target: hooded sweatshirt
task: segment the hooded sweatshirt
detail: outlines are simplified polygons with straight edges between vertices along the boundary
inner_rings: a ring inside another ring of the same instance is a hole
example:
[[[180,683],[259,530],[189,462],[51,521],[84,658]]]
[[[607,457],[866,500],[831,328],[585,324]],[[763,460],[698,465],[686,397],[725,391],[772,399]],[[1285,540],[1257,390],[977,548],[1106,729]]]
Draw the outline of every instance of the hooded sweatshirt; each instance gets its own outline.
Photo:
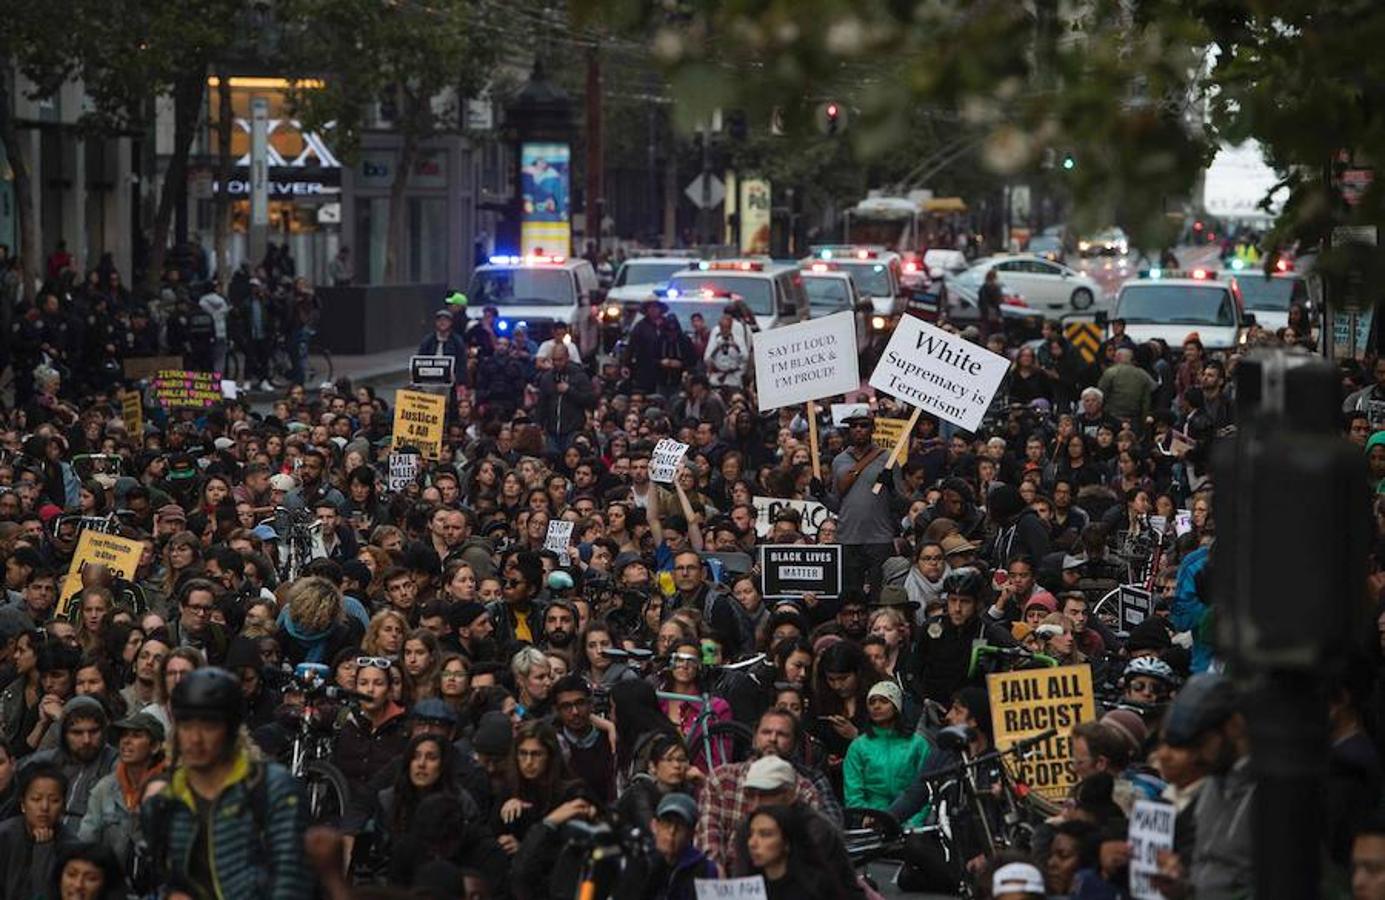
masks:
[[[92,697],[78,696],[72,698],[64,705],[60,728],[62,739],[61,745],[57,748],[32,754],[24,765],[50,763],[61,769],[69,780],[64,823],[66,827],[76,833],[86,810],[92,789],[99,780],[113,770],[118,758],[117,750],[103,742],[93,759],[83,762],[68,752],[67,734],[73,723],[80,720],[96,719],[104,732],[108,724],[108,717],[102,704]]]

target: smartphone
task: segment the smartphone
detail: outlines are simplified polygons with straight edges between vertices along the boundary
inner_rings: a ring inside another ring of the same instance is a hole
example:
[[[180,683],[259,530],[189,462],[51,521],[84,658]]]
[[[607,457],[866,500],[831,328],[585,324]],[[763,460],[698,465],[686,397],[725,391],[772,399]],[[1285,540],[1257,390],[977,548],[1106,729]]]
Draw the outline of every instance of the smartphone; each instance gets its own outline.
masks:
[[[1008,582],[1008,572],[1003,569],[995,569],[992,576],[993,584],[997,589],[1002,587]]]

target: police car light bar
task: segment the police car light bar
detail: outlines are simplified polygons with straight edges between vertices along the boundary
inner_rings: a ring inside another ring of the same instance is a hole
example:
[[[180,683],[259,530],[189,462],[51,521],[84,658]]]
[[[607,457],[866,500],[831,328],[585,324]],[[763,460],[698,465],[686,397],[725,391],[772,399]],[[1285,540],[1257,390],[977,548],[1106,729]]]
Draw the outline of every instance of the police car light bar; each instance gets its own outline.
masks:
[[[525,256],[501,255],[488,257],[490,265],[507,266],[549,264],[560,264],[566,262],[566,257],[561,255],[542,255],[530,254]]]
[[[1157,268],[1139,271],[1138,277],[1153,280],[1179,278],[1198,280],[1208,280],[1212,278],[1212,273],[1207,269],[1199,268],[1188,271],[1161,269]]]
[[[703,271],[763,271],[764,267],[761,262],[741,260],[743,261],[706,261],[699,263],[699,269]]]

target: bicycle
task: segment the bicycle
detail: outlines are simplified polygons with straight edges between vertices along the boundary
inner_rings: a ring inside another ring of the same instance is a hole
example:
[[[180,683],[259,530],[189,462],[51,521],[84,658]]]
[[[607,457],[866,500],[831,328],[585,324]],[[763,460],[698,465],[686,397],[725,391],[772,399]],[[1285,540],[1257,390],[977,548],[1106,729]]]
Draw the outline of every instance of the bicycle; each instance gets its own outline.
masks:
[[[750,728],[734,720],[722,721],[711,721],[714,713],[711,693],[704,689],[700,695],[692,695],[656,690],[656,697],[661,700],[694,704],[698,708],[693,727],[688,735],[688,743],[690,747],[700,739],[703,752],[703,759],[707,761],[709,771],[728,762],[740,762],[748,758],[753,747],[753,733]],[[757,666],[765,660],[765,654],[761,653],[743,660],[710,668],[723,670],[736,671]]]
[[[361,696],[329,682],[331,668],[321,663],[300,663],[288,680],[288,691],[301,691],[304,697],[303,707],[293,714],[298,723],[294,736],[284,753],[284,761],[291,773],[303,783],[310,819],[316,824],[330,824],[340,822],[349,809],[350,789],[346,778],[330,760],[339,728],[336,724],[334,702],[354,703]]]
[[[334,366],[330,350],[311,336],[306,344],[303,385],[314,385],[334,381]],[[288,338],[283,335],[276,335],[265,366],[269,382],[279,389],[292,383],[293,362]],[[223,373],[224,378],[240,383],[248,376],[245,349],[233,342],[228,348]]]
[[[298,578],[304,566],[313,560],[326,556],[321,537],[322,524],[307,509],[294,509],[281,506],[275,507],[273,516],[258,523],[271,526],[277,534],[280,542],[282,559],[276,568],[282,583],[292,581]]]

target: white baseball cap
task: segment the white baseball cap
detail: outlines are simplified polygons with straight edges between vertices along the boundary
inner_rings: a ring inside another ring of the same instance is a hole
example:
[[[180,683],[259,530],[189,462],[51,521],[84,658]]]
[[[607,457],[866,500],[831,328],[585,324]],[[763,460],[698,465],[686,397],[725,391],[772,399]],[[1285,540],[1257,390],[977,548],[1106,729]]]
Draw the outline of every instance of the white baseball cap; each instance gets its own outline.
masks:
[[[1033,894],[1039,897],[1045,896],[1045,888],[1042,875],[1034,865],[1022,862],[1014,862],[1002,866],[994,873],[992,881],[992,895],[998,897],[1004,894]]]
[[[297,486],[293,476],[281,473],[275,475],[270,478],[269,483],[272,490],[291,491]]]

